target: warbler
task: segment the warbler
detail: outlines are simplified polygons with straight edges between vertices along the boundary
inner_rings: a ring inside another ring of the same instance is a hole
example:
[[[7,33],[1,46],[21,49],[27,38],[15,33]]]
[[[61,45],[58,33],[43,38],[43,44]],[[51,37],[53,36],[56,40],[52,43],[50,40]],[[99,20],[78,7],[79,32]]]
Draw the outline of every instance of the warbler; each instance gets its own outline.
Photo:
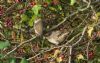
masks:
[[[46,39],[51,43],[57,45],[64,41],[66,37],[68,34],[68,32],[62,33],[60,32],[62,31],[54,31],[49,35],[51,36],[47,36]]]
[[[39,18],[35,20],[34,23],[34,29],[36,36],[41,36],[43,33],[43,25],[42,20],[43,19]]]

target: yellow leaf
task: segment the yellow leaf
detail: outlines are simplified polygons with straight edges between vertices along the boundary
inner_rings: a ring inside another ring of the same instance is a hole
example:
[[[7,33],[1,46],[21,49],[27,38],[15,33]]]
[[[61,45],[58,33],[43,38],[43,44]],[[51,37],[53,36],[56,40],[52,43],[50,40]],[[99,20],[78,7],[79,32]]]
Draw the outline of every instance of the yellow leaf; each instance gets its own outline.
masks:
[[[98,12],[95,14],[99,17],[100,16],[100,12]]]
[[[62,57],[58,57],[57,59],[56,57],[56,61],[59,63],[62,62]]]
[[[57,49],[58,50],[55,50],[53,57],[56,58],[57,56],[61,51]]]
[[[49,7],[49,9],[53,11],[57,11],[56,8],[52,7]]]
[[[77,57],[78,60],[81,60],[82,59],[83,61],[84,57],[82,54],[78,54]]]
[[[91,37],[93,29],[94,29],[93,26],[89,26],[88,29],[88,31],[87,32],[89,37]]]
[[[100,12],[97,12],[96,15],[96,21],[97,23],[100,15]]]

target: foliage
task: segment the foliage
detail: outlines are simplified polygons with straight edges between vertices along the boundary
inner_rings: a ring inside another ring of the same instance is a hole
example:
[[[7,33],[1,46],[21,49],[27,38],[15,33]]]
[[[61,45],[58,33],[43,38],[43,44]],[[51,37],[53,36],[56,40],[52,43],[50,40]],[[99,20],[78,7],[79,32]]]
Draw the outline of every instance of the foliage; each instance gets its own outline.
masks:
[[[16,63],[17,61],[20,63],[64,63],[88,63],[99,63],[100,61],[100,49],[99,51],[100,45],[99,47],[100,41],[100,7],[99,0],[55,0],[0,0],[0,63]],[[54,33],[53,36],[54,38],[55,36],[56,40],[51,38],[51,41],[61,42],[57,45],[50,43],[47,37],[55,31],[61,31],[58,33]],[[36,31],[38,30],[42,30],[43,33],[39,36],[38,37],[36,33],[40,31]],[[64,36],[63,34],[68,31],[68,35]],[[40,17],[41,21],[37,21]],[[71,50],[70,46],[72,46],[72,50]],[[41,27],[42,29],[39,28]],[[62,38],[65,37],[64,39]],[[59,41],[61,40],[62,42]],[[42,27],[43,25],[43,29]],[[35,28],[36,26],[36,30]],[[57,34],[57,38],[56,36]]]
[[[9,41],[5,40],[7,41],[0,41],[0,49],[3,49],[9,47],[7,46],[11,46],[10,45]]]

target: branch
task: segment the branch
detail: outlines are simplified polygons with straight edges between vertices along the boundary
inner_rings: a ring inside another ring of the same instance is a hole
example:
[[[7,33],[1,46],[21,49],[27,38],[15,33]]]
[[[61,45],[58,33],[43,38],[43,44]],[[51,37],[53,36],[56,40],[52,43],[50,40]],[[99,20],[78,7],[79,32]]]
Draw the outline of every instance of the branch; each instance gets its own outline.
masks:
[[[10,51],[5,55],[2,57],[4,58],[9,55],[16,50],[21,46],[24,45],[24,44],[29,42],[35,39],[36,38],[38,38],[36,36],[32,38],[19,44],[19,45],[12,50]]]
[[[40,55],[41,54],[52,50],[56,48],[65,47],[69,47],[71,46],[62,45],[61,46],[57,46],[52,48],[48,48],[47,50],[42,50],[34,56],[27,59],[28,61],[33,59]]]
[[[71,59],[72,51],[72,46],[69,46],[69,58],[68,63],[71,63]]]
[[[76,45],[82,40],[87,29],[87,25],[86,27],[84,27],[82,34],[80,38],[76,43],[72,44],[72,46],[75,46]]]
[[[8,9],[4,12],[7,13],[14,8],[15,8],[18,3],[15,3],[8,8],[6,8]]]
[[[50,29],[49,31],[51,31],[55,29],[59,26],[63,24],[68,18],[73,16],[74,15],[78,13],[78,11],[75,12],[64,18],[61,22]],[[47,32],[48,32],[48,31],[47,30]]]
[[[82,1],[88,4],[87,5],[85,8],[79,9],[77,9],[79,10],[71,14],[67,17],[64,18],[63,21],[62,21],[58,24],[53,27],[48,31],[50,31],[55,29],[62,24],[70,17],[71,17],[76,14],[80,11],[84,11],[88,9],[90,7],[91,1],[89,0],[89,2],[85,0]]]

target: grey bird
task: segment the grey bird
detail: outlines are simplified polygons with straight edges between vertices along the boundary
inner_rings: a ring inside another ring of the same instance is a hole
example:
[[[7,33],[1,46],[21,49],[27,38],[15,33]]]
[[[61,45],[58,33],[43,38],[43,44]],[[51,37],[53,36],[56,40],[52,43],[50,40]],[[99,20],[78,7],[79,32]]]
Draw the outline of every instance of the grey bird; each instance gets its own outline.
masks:
[[[43,25],[42,20],[43,19],[39,18],[35,20],[34,23],[34,29],[36,36],[41,36],[43,33]]]
[[[60,32],[62,31],[53,31],[50,36],[47,36],[46,39],[51,43],[57,45],[64,41],[66,37],[68,34],[68,32],[62,33]]]

